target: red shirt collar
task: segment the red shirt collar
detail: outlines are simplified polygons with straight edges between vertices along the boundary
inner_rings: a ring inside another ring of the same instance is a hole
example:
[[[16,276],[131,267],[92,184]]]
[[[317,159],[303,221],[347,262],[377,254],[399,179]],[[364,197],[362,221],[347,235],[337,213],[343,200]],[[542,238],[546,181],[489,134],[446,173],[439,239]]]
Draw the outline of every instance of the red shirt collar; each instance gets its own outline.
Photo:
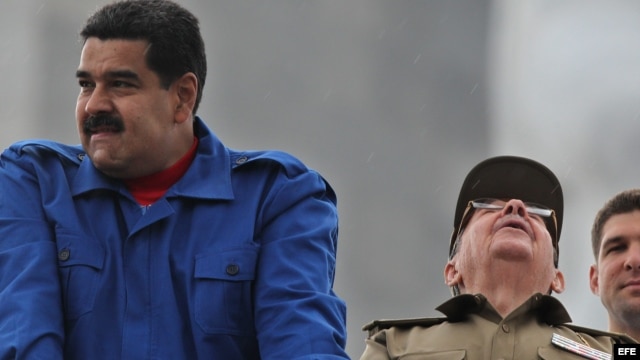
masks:
[[[186,172],[195,157],[198,143],[197,137],[194,137],[193,144],[187,153],[172,166],[157,173],[133,179],[128,179],[124,181],[127,187],[139,204],[145,206],[151,205],[165,194],[167,190],[181,178]]]

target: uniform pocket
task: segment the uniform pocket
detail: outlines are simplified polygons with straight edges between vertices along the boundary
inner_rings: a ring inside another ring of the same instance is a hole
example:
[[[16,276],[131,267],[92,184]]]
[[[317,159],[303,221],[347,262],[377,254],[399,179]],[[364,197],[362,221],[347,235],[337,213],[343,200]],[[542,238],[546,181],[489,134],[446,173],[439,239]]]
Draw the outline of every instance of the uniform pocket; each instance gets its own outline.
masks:
[[[247,336],[254,335],[252,289],[258,254],[258,248],[250,246],[227,249],[218,252],[198,255],[195,259],[195,268],[194,272],[195,282],[194,314],[196,321],[202,330],[208,334],[222,333],[236,335]]]
[[[462,360],[466,359],[466,350],[461,349],[459,350],[450,350],[437,352],[433,352],[417,354],[410,354],[398,357],[402,360]]]
[[[580,359],[584,360],[585,358],[579,355],[568,350],[563,349],[553,346],[543,347],[538,348],[538,355],[539,359],[548,360],[576,360]]]
[[[62,289],[65,319],[70,320],[76,319],[92,310],[94,305],[101,271],[103,267],[105,254],[103,249],[97,245],[91,242],[76,236],[67,234],[57,234],[58,260],[58,268]]]

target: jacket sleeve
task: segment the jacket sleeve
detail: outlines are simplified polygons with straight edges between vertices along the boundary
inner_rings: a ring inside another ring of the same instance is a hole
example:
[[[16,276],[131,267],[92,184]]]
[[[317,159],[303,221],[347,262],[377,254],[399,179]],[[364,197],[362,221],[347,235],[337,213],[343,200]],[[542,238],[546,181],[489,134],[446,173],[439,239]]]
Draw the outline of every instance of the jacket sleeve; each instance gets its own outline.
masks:
[[[261,250],[255,286],[255,321],[262,359],[349,359],[344,350],[346,341],[346,305],[333,291],[338,231],[338,219],[335,193],[321,176],[313,171],[300,171],[293,176],[280,172],[264,202],[260,238]]]
[[[5,150],[0,159],[0,359],[61,359],[63,344],[63,320],[60,289],[57,268],[57,250],[52,229],[48,224],[41,203],[41,180],[30,156],[23,154],[15,149]]]
[[[366,347],[363,353],[360,358],[360,360],[387,360],[391,359],[387,350],[386,345],[385,333],[386,332],[382,331],[377,334],[371,336],[365,340]]]

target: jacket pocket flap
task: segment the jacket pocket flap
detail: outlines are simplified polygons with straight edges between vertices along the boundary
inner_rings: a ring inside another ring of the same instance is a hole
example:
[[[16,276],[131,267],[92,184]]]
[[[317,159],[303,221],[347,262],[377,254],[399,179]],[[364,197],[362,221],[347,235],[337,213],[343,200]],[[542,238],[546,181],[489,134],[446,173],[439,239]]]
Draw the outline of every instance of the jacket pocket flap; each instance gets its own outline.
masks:
[[[538,355],[540,359],[547,360],[558,360],[567,359],[565,360],[574,359],[584,359],[584,357],[568,350],[550,346],[548,347],[542,347],[538,348]]]
[[[229,249],[214,253],[202,254],[196,256],[195,261],[195,278],[214,279],[233,281],[242,281],[253,280],[258,256],[258,248],[246,246],[248,247]]]
[[[462,350],[451,350],[435,352],[410,354],[409,355],[401,356],[400,355],[399,359],[413,360],[411,359],[420,360],[464,360],[466,357],[466,350],[460,349]]]
[[[68,234],[56,234],[56,239],[58,254],[58,263],[59,267],[65,267],[79,265],[89,266],[99,270],[103,269],[105,254],[104,249],[91,239],[83,238],[76,235]]]

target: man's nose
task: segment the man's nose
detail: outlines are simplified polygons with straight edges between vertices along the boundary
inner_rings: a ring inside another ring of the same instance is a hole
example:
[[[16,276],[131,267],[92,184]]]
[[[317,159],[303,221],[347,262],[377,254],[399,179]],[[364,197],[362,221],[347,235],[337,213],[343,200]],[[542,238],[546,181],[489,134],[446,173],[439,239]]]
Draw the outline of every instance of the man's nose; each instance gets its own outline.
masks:
[[[88,114],[92,115],[96,115],[100,113],[110,113],[113,109],[113,105],[109,96],[108,95],[106,90],[101,87],[97,86],[96,87],[89,96],[86,100],[85,104],[84,109]]]
[[[624,265],[626,269],[631,270],[636,270],[636,271],[640,270],[640,240],[634,240],[629,246],[627,254]]]
[[[518,199],[512,199],[508,201],[507,202],[502,211],[503,215],[511,214],[514,215],[518,215],[522,217],[525,217],[526,213],[526,207],[523,201],[522,201]]]

